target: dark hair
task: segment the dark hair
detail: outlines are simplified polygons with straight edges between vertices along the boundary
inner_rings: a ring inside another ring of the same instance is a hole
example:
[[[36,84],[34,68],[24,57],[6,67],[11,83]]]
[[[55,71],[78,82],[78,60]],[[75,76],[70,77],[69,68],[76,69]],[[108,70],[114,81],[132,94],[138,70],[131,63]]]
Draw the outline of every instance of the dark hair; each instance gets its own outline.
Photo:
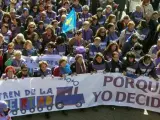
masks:
[[[112,23],[110,23],[107,25],[107,29],[109,29],[114,26],[116,26]]]
[[[51,48],[55,48],[55,43],[53,42],[49,42],[47,45],[48,48],[50,45]]]
[[[64,37],[60,36],[58,36],[56,40],[56,45],[58,45],[64,43],[65,41]]]
[[[143,45],[141,45],[141,44],[137,42],[137,43],[134,44],[133,49],[136,50],[142,50],[143,49]]]
[[[147,27],[148,27],[147,21],[145,20],[141,20],[137,27],[137,29],[143,29]]]
[[[143,57],[143,61],[150,60],[151,60],[151,56],[148,54],[147,54]]]
[[[16,17],[17,25],[17,26],[21,27],[21,21],[19,17],[17,19]]]
[[[126,53],[127,60],[130,58],[135,58],[137,56],[133,53],[135,52],[130,51]]]
[[[21,69],[27,68],[28,69],[27,65],[26,64],[22,64],[24,65],[21,65]]]

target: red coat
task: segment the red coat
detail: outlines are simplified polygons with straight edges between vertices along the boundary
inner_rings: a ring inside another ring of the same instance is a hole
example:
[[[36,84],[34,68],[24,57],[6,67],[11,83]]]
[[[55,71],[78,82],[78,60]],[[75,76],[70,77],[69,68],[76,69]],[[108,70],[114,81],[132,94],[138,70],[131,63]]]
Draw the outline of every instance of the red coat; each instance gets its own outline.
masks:
[[[60,68],[58,67],[56,67],[53,72],[53,75],[57,77],[58,77],[62,76],[60,74]]]

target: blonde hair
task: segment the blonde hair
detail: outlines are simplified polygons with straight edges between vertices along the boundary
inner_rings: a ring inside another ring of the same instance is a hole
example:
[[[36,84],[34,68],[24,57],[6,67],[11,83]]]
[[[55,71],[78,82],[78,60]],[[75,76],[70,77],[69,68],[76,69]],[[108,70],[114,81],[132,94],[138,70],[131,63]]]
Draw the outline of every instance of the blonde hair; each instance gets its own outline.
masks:
[[[21,55],[22,55],[22,52],[19,50],[18,50],[14,52],[14,56]]]
[[[24,42],[24,47],[25,49],[27,45],[30,44],[33,46],[31,41],[30,40],[26,40],[25,44]]]
[[[40,68],[42,64],[46,64],[44,65],[48,66],[48,63],[45,61],[41,61],[39,62],[39,66]]]
[[[30,26],[33,25],[34,25],[36,29],[36,25],[35,22],[30,22],[27,27],[28,30]]]

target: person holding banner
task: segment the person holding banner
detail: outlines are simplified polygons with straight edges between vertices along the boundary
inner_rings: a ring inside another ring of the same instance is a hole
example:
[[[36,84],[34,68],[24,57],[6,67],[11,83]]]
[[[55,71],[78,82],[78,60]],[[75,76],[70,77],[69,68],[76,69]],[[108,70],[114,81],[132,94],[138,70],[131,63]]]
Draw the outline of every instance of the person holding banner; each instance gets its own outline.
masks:
[[[158,76],[156,74],[155,65],[153,61],[152,60],[151,56],[147,54],[146,55],[142,57],[139,61],[138,66],[138,72],[141,76],[142,75],[154,78],[155,80],[159,80]]]
[[[15,68],[13,66],[9,66],[5,68],[5,73],[1,75],[3,76],[1,77],[3,80],[12,79],[16,79],[17,78],[15,74],[16,72]]]
[[[126,56],[125,60],[124,60],[122,65],[123,69],[123,74],[127,76],[132,78],[136,78],[137,77],[136,73],[137,75],[138,63],[135,59],[135,57],[136,57],[134,53],[130,51],[130,52],[127,53]]]
[[[32,77],[32,76],[29,72],[27,65],[25,65],[25,64],[21,66],[21,70],[15,75],[19,78],[23,78],[21,79],[25,78]]]
[[[35,71],[33,76],[36,77],[42,77],[43,78],[50,75],[51,77],[51,70],[52,69],[48,68],[48,63],[45,61],[40,61],[39,64],[39,69],[38,69]]]
[[[11,120],[11,117],[9,115],[10,109],[8,107],[7,103],[4,101],[0,101],[0,120]]]
[[[83,56],[81,54],[77,54],[75,57],[75,61],[76,60],[73,64],[72,62],[71,69],[73,74],[83,74],[88,72],[88,66],[86,62],[84,62]]]
[[[101,53],[97,53],[93,60],[93,62],[92,60],[90,64],[89,65],[88,70],[90,73],[95,72],[104,72],[104,71],[106,68],[107,63],[104,58],[104,57]]]
[[[121,73],[123,72],[122,63],[119,59],[119,53],[117,52],[113,52],[112,55],[112,60],[108,62],[107,61],[107,66],[105,71],[108,72],[113,72],[116,73],[114,72]]]
[[[63,58],[59,60],[59,66],[54,69],[53,74],[54,76],[59,77],[65,77],[66,75],[70,75],[72,72],[69,64],[68,64],[66,59],[64,58]]]

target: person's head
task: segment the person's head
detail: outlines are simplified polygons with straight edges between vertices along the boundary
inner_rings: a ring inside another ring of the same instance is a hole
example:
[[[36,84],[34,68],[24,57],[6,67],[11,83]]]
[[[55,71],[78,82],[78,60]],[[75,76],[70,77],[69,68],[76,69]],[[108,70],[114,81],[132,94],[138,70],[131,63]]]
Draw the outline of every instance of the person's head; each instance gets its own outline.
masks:
[[[150,0],[143,0],[142,3],[142,5],[146,6],[150,4]]]
[[[95,16],[92,16],[92,22],[93,24],[97,24],[98,23],[98,19],[97,16],[93,15]]]
[[[73,4],[77,6],[78,4],[79,6],[79,0],[73,0]]]
[[[28,25],[27,29],[31,32],[34,32],[35,28],[36,30],[36,26],[35,22],[30,22]]]
[[[0,114],[5,115],[3,116],[7,116],[10,110],[8,107],[8,105],[6,101],[2,101],[1,99],[0,104]]]
[[[39,68],[44,72],[47,70],[48,64],[46,61],[40,61],[39,64]]]
[[[39,4],[39,11],[41,12],[45,10],[43,2],[42,4]]]
[[[31,22],[34,22],[34,18],[30,15],[29,15],[26,20],[25,22],[27,25]]]
[[[90,28],[90,23],[88,21],[84,21],[83,26],[84,29],[87,30]]]
[[[1,32],[3,33],[7,33],[9,29],[9,25],[5,23],[3,25],[2,23]]]
[[[56,39],[56,45],[59,45],[65,43],[65,38],[61,36],[58,36]]]
[[[51,23],[51,25],[54,27],[52,28],[57,28],[58,26],[58,21],[57,20],[53,20]]]
[[[4,37],[0,32],[0,45],[4,43]]]
[[[54,35],[54,30],[52,26],[53,25],[48,25],[45,30],[48,36],[49,35]]]
[[[136,6],[136,11],[139,12],[143,11],[141,10],[141,6],[139,5]]]
[[[52,11],[52,5],[50,4],[48,5],[47,6],[47,11],[50,12]]]
[[[107,5],[106,8],[106,13],[110,13],[112,10],[112,6],[111,5]]]
[[[44,27],[44,22],[43,21],[39,21],[38,24],[38,28],[43,29]]]
[[[59,21],[64,22],[66,19],[66,15],[62,15],[61,18],[61,20]]]
[[[115,25],[113,23],[109,23],[107,26],[107,27],[108,32],[112,32],[111,33],[115,31]]]
[[[32,42],[30,40],[26,40],[26,42],[24,44],[24,49],[29,50],[31,50],[33,47]]]
[[[23,16],[27,17],[29,15],[29,11],[28,8],[24,8],[23,11]]]
[[[36,5],[34,5],[32,9],[34,13],[35,11],[35,13],[38,12],[38,6]]]
[[[142,29],[144,28],[147,28],[148,26],[148,24],[146,20],[141,20],[138,26],[136,27]]]
[[[106,29],[104,27],[100,27],[97,31],[95,36],[98,37],[102,37],[106,36]]]
[[[16,42],[18,43],[25,42],[25,39],[23,34],[21,33],[17,34],[17,36],[15,38]]]
[[[84,5],[82,8],[83,13],[86,14],[87,14],[89,10],[89,6],[88,5]]]
[[[66,9],[62,7],[62,8],[58,10],[58,13],[61,15],[66,15],[67,14],[67,10]]]
[[[15,23],[17,27],[21,27],[21,22],[20,18],[16,18],[15,21],[16,19],[16,23]]]
[[[16,60],[20,60],[21,58],[22,52],[18,50],[14,52],[14,56]]]
[[[11,18],[15,18],[16,14],[16,12],[14,8],[11,8],[10,10],[10,14]]]
[[[74,35],[76,40],[81,40],[82,38],[82,31],[81,30],[77,30]]]
[[[9,13],[5,12],[2,19],[2,22],[7,23],[10,21],[11,21],[11,17]]]
[[[119,53],[117,52],[113,52],[112,55],[112,60],[114,60],[116,62],[120,61],[119,60]]]
[[[143,64],[146,66],[150,65],[152,61],[152,59],[150,55],[148,54],[146,54],[143,58]]]
[[[50,42],[47,44],[47,48],[49,52],[52,52],[55,47],[55,46],[54,42]]]
[[[118,51],[119,50],[119,46],[118,46],[117,42],[111,41],[113,42],[110,42],[106,49],[106,51],[111,52]]]
[[[10,0],[10,4],[13,6],[15,6],[17,2],[17,0]]]
[[[126,57],[128,62],[133,63],[135,60],[135,56],[134,52],[129,51],[128,53],[127,51]]]
[[[64,2],[63,6],[66,10],[70,8],[70,3],[71,2],[67,1],[65,2]]]
[[[83,55],[79,54],[78,53],[75,57],[76,62],[80,63],[80,65],[83,61]]]
[[[116,16],[113,14],[112,14],[108,16],[107,23],[116,23]]]
[[[14,42],[13,44],[12,42],[8,44],[8,53],[12,53],[14,50]]]
[[[157,41],[157,46],[159,46],[160,48],[160,37]]]
[[[97,8],[97,15],[100,16],[102,15],[103,8]]]
[[[130,17],[127,15],[126,14],[123,18],[123,22],[126,24],[128,24],[130,20]]]
[[[59,61],[59,66],[63,68],[65,67],[67,63],[67,59],[65,58],[61,58]]]
[[[27,75],[28,73],[28,69],[27,65],[23,64],[22,66],[21,64],[21,69],[22,75]]]
[[[139,53],[140,54],[143,50],[143,45],[139,44],[141,43],[136,42],[133,47],[133,50],[137,52],[135,53]]]
[[[131,21],[126,25],[128,26],[128,30],[131,31],[133,31],[135,27],[135,23],[132,21]]]
[[[99,46],[101,42],[101,38],[100,37],[96,37],[94,40],[94,44],[97,46]]]
[[[94,60],[98,63],[102,63],[104,60],[104,55],[103,57],[102,53],[97,53],[95,56]]]
[[[159,15],[158,11],[154,11],[152,15],[152,19],[154,20],[158,20],[159,16]]]
[[[133,35],[132,33],[131,39],[133,43],[136,43],[138,40],[138,36],[135,32]]]
[[[5,72],[8,78],[11,79],[12,79],[16,72],[15,68],[12,66],[8,66],[5,68]]]

